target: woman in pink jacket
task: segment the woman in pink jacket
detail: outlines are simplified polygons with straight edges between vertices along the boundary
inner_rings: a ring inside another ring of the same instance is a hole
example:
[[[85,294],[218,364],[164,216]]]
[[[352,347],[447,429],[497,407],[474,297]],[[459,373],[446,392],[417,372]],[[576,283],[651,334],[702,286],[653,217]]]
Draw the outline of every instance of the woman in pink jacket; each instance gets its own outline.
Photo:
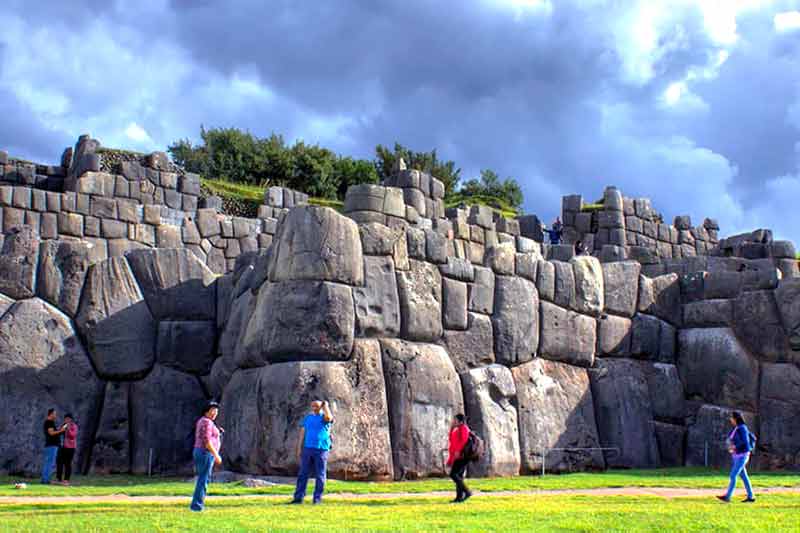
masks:
[[[63,434],[63,441],[57,453],[57,476],[58,482],[64,485],[69,485],[72,471],[72,463],[75,453],[77,441],[78,427],[71,414],[66,414],[64,418],[64,422],[61,428],[65,430]]]

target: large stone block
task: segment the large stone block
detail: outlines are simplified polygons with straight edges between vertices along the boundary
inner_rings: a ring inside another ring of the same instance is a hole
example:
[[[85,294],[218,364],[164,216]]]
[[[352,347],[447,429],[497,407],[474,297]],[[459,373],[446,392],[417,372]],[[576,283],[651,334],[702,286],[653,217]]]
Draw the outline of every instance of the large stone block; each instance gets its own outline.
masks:
[[[76,241],[59,241],[54,240],[44,242],[40,245],[38,274],[37,279],[37,295],[72,317],[76,316],[87,272],[90,265],[90,247],[87,243]]]
[[[90,266],[76,320],[78,328],[87,341],[87,346],[94,366],[101,378],[114,380],[139,379],[149,372],[155,360],[156,324],[125,258],[112,258]]]
[[[130,473],[131,460],[130,449],[129,382],[106,382],[102,410],[99,416],[91,454],[91,462],[90,473],[94,475],[121,474],[126,474]]]
[[[520,469],[520,453],[517,411],[513,403],[516,395],[516,390],[513,376],[510,370],[502,365],[495,364],[485,367],[473,369],[461,375],[462,386],[464,391],[466,414],[470,423],[470,428],[484,439],[486,450],[480,460],[473,464],[471,470],[473,475],[484,476],[509,476],[518,474]]]
[[[598,353],[604,355],[624,357],[630,355],[631,351],[632,323],[630,319],[611,315],[605,315],[598,320],[597,336]]]
[[[328,476],[343,479],[390,479],[393,473],[387,402],[379,343],[375,340],[359,340],[355,343],[352,362],[284,362],[257,369],[237,371],[226,388],[222,399],[220,424],[226,428],[226,441],[224,449],[226,465],[236,470],[254,474],[294,475],[299,467],[296,451],[302,419],[308,414],[310,401],[321,399],[329,400],[334,418],[332,429],[333,444],[328,461]]]
[[[142,249],[129,252],[127,258],[149,307],[154,316],[160,320],[170,319],[185,320],[216,320],[216,297],[214,281],[216,277],[213,272],[200,261],[189,249],[182,249]]]
[[[255,309],[249,320],[245,333],[240,341],[236,356],[238,366],[244,368],[264,365],[272,362],[298,360],[345,360],[350,357],[353,345],[355,322],[355,313],[351,288],[345,285],[323,282],[289,281],[261,285]]]
[[[192,450],[186,445],[187,435],[190,435],[206,401],[203,391],[196,377],[157,364],[144,379],[130,383],[129,401],[131,442],[131,471],[135,474],[145,474],[151,472],[157,474],[173,474],[187,475],[193,472]]]
[[[574,272],[570,263],[559,261],[554,261],[550,263],[553,265],[555,274],[554,291],[554,303],[564,308],[574,309],[575,305],[575,285]]]
[[[800,278],[782,279],[774,294],[781,321],[788,338],[789,347],[792,351],[796,352],[800,351]]]
[[[442,285],[441,274],[436,266],[422,261],[410,260],[410,270],[403,272],[397,272],[397,280],[401,317],[401,337],[411,340],[432,342],[438,340],[441,336],[443,331],[441,306],[442,298]]]
[[[441,440],[449,433],[450,424],[455,414],[464,412],[461,384],[452,362],[443,348],[439,346],[411,343],[405,341],[386,339],[381,342],[383,366],[386,381],[395,479],[413,479],[435,475],[444,475],[446,471],[445,441]]]
[[[686,466],[707,466],[713,468],[729,468],[731,461],[727,439],[732,427],[729,420],[734,409],[715,405],[701,405],[695,414],[688,419],[687,427]],[[754,413],[740,410],[748,426],[754,431],[756,419]]]
[[[619,468],[638,468],[655,467],[660,464],[659,453],[653,424],[649,390],[646,378],[639,362],[625,359],[604,359],[597,361],[596,368],[589,371],[592,392],[599,436],[603,447],[615,448],[604,453],[607,466]]]
[[[390,228],[382,224],[374,223],[367,224],[359,225],[363,253],[366,255],[389,255],[393,257],[396,267],[401,270],[408,270],[408,257],[407,238],[404,228]]]
[[[606,263],[602,265],[603,274],[604,304],[607,312],[628,317],[632,317],[637,308],[639,275],[641,270],[641,264],[636,261],[620,261],[618,262]]]
[[[486,315],[470,312],[468,316],[468,322],[466,331],[445,330],[443,336],[442,343],[453,362],[456,369],[460,374],[472,368],[489,365],[495,362],[493,333],[491,319]]]
[[[679,325],[682,318],[679,276],[673,273],[651,278],[640,275],[638,311],[654,315],[672,324]]]
[[[760,421],[757,460],[760,467],[770,469],[797,469],[800,455],[800,369],[794,364],[774,364],[764,363],[762,367],[760,394]]]
[[[511,369],[516,387],[522,471],[528,473],[541,472],[544,451],[546,470],[553,472],[566,472],[589,469],[602,469],[606,465],[600,450],[573,450],[577,448],[600,448],[595,418],[594,408],[588,375],[585,369],[541,359],[536,359]]]
[[[662,467],[680,467],[684,465],[684,453],[686,434],[686,427],[682,425],[678,425],[655,421],[654,424],[656,439],[658,444],[659,454]]]
[[[269,267],[269,277],[271,281],[309,280],[338,282],[353,285],[363,285],[364,279],[361,240],[357,224],[332,209],[308,206],[302,206],[293,209],[288,213],[279,226],[272,245],[273,251]]]
[[[216,331],[215,324],[210,321],[160,321],[158,327],[157,362],[163,365],[196,375],[204,375],[209,373],[214,359],[214,345],[216,338]]]
[[[474,269],[474,282],[468,285],[469,298],[468,305],[468,310],[485,314],[492,314],[494,308],[495,276],[491,269],[483,267],[476,267]]]
[[[766,290],[744,291],[733,302],[733,330],[738,338],[750,352],[766,362],[800,362],[800,355],[790,350],[788,337],[784,329],[776,298],[776,291]],[[777,293],[782,294],[785,298],[785,293]]]
[[[500,244],[492,247],[488,247],[484,256],[485,265],[490,268],[498,275],[514,275],[515,271],[515,261],[516,249],[514,243],[509,242]]]
[[[87,355],[68,317],[37,297],[15,303],[7,309],[0,320],[0,394],[3,404],[0,414],[0,428],[5,428],[4,437],[0,441],[0,472],[7,474],[36,476],[40,473],[42,465],[42,424],[49,408],[56,408],[59,421],[69,411],[82,427],[78,437],[76,466],[79,471],[85,466],[89,455],[96,416],[102,402],[103,383],[97,378]]]
[[[684,391],[677,367],[673,364],[641,362],[648,385],[653,416],[658,419],[681,423],[685,413],[684,398]]]
[[[443,284],[443,324],[444,328],[452,330],[465,330],[467,327],[467,287],[466,283],[446,278],[442,280]]]
[[[570,261],[573,269],[575,286],[575,293],[574,310],[584,314],[595,316],[599,316],[603,311],[604,307],[604,277],[600,262],[595,257],[584,255],[575,257]]]
[[[757,409],[758,393],[758,362],[751,356],[729,328],[704,328],[702,329],[684,329],[679,332],[678,368],[688,398],[750,411]]]
[[[702,300],[688,303],[683,305],[683,325],[687,328],[710,327],[730,327],[733,321],[733,301],[726,299],[712,299],[710,300]]]
[[[495,276],[495,302],[492,320],[494,335],[494,349],[497,362],[508,365],[515,365],[529,360],[534,357],[539,346],[539,300],[535,285],[531,282],[523,278],[508,276]]]
[[[593,366],[596,340],[596,322],[594,318],[576,313],[547,302],[541,302],[541,337],[539,347],[539,354],[541,358],[582,366]]]
[[[29,226],[16,226],[10,230],[6,229],[5,236],[0,254],[0,292],[14,299],[32,298],[36,292],[36,276],[39,257],[39,250],[40,242],[38,234]]]
[[[390,256],[364,256],[365,283],[363,287],[354,287],[353,292],[355,307],[355,315],[356,335],[360,337],[393,337],[399,335],[401,322],[399,300],[394,262]]]

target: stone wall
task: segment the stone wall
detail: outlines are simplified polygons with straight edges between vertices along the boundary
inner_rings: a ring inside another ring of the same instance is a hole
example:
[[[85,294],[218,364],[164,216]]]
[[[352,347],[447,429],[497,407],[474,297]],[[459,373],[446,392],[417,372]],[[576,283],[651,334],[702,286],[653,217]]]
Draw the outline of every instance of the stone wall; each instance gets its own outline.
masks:
[[[540,471],[543,459],[550,472],[698,464],[708,442],[711,464],[723,465],[727,412],[742,409],[760,438],[756,464],[764,468],[799,468],[800,396],[800,279],[793,268],[776,269],[773,258],[789,252],[759,233],[720,241],[731,256],[699,255],[667,259],[653,253],[643,261],[576,255],[572,246],[547,246],[521,234],[531,220],[508,220],[481,206],[444,210],[442,184],[426,174],[401,168],[387,184],[354,186],[348,191],[344,216],[328,208],[308,206],[303,194],[283,188],[267,189],[259,220],[230,218],[210,206],[187,212],[129,197],[116,196],[116,174],[79,145],[72,159],[92,168],[65,172],[66,192],[47,191],[14,183],[0,187],[4,236],[0,256],[0,400],[8,407],[0,413],[0,423],[14,439],[0,442],[0,471],[35,473],[39,467],[40,421],[48,407],[75,412],[82,430],[78,453],[84,471],[190,473],[189,434],[205,398],[221,398],[226,467],[247,473],[290,474],[296,470],[295,446],[299,421],[312,398],[330,399],[337,419],[330,463],[332,476],[350,479],[408,479],[443,475],[448,426],[453,414],[465,411],[474,430],[487,441],[487,454],[470,475],[509,475]],[[137,240],[141,226],[152,227],[153,239]],[[126,158],[114,164],[143,164]],[[573,448],[613,448],[605,452]]]

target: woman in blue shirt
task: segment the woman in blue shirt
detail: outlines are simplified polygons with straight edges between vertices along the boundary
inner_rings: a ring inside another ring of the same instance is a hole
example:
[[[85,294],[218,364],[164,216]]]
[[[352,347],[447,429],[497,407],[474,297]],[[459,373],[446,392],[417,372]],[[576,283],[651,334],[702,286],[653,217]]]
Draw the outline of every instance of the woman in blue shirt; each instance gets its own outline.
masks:
[[[734,411],[730,418],[731,425],[735,428],[728,435],[729,448],[732,458],[732,466],[730,474],[730,480],[728,489],[725,495],[716,497],[724,502],[729,503],[736,485],[737,477],[741,477],[747,493],[747,498],[742,502],[747,503],[755,502],[755,500],[747,473],[745,468],[754,445],[755,441],[755,437],[749,430],[740,412]]]

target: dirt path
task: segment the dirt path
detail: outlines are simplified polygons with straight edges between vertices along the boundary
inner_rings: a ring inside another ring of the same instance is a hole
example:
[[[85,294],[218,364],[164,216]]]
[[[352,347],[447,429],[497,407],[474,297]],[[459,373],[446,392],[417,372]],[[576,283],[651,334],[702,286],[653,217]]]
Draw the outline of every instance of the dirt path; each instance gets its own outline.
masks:
[[[474,497],[541,496],[575,495],[596,496],[655,496],[669,499],[688,497],[712,497],[722,493],[721,489],[654,488],[624,487],[619,488],[577,489],[553,490],[475,492]],[[19,496],[0,496],[0,504],[106,503],[184,503],[190,500],[191,496],[188,492],[186,496],[129,496],[120,494],[99,496]],[[363,494],[341,493],[329,494],[324,497],[328,501],[351,500],[389,500],[401,498],[452,498],[453,492],[427,492],[425,493],[385,493]],[[288,501],[289,495],[232,495],[230,496],[209,496],[207,501],[239,500]],[[756,494],[800,494],[800,487],[756,488]]]

